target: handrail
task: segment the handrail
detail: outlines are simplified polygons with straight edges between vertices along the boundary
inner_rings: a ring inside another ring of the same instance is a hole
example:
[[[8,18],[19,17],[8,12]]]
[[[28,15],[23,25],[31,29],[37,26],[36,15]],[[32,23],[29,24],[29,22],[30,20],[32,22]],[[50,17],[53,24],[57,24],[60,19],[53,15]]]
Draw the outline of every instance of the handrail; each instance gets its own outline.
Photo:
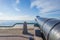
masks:
[[[10,25],[8,26],[0,26],[1,27],[13,27],[18,24],[24,24],[22,23],[16,23],[11,26]],[[35,24],[33,23],[26,23],[29,24]]]

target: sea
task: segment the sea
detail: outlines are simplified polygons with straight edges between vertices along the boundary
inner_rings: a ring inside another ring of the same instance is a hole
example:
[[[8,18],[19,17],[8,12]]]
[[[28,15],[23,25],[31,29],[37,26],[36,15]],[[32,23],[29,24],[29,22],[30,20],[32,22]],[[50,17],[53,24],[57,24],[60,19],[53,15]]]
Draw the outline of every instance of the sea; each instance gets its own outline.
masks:
[[[0,20],[0,27],[7,27],[8,26],[9,27],[14,25],[14,24],[18,25],[17,24],[21,25],[25,22],[27,22],[27,25],[29,23],[30,24],[34,24],[36,22],[33,20]]]

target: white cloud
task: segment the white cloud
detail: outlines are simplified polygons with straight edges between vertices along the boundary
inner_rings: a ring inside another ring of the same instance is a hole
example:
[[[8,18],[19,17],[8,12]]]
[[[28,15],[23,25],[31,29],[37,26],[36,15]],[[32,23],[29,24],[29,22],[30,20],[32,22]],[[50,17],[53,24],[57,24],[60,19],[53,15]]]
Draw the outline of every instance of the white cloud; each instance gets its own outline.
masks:
[[[20,2],[20,0],[16,0],[15,3],[12,4],[14,10],[17,10],[15,11],[20,12],[21,11],[19,7],[18,9],[18,6]]]
[[[21,11],[16,4],[14,4],[12,5],[14,10],[18,12]]]
[[[16,4],[19,4],[20,0],[16,0]]]
[[[40,13],[45,13],[50,12],[55,10],[59,10],[60,8],[60,3],[59,5],[60,1],[60,0],[36,0],[32,2],[31,3],[31,7],[32,9],[35,5],[37,9],[38,8],[39,11],[40,9]]]
[[[16,0],[16,3],[14,8],[16,11],[20,11],[20,9],[18,7],[19,2],[20,4],[20,0]]]
[[[21,11],[19,8],[15,7],[14,9],[17,11]]]

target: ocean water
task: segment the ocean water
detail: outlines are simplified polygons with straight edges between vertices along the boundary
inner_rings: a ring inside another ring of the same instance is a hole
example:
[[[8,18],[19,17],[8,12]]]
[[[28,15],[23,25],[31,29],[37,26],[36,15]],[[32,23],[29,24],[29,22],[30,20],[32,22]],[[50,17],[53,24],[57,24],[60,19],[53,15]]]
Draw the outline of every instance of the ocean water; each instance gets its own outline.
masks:
[[[25,20],[0,20],[0,27],[5,26],[5,27],[8,26],[12,26],[17,23],[21,23],[20,24],[22,23],[23,25],[24,21]],[[36,22],[33,20],[28,20],[25,22],[34,24]]]

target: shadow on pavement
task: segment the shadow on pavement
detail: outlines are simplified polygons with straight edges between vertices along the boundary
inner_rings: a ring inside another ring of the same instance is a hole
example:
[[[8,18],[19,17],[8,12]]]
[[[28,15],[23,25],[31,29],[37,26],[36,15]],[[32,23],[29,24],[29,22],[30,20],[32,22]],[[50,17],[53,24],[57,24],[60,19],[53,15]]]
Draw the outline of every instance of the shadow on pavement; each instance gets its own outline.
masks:
[[[44,40],[46,40],[44,34],[39,30],[35,30],[35,35],[42,38]]]

